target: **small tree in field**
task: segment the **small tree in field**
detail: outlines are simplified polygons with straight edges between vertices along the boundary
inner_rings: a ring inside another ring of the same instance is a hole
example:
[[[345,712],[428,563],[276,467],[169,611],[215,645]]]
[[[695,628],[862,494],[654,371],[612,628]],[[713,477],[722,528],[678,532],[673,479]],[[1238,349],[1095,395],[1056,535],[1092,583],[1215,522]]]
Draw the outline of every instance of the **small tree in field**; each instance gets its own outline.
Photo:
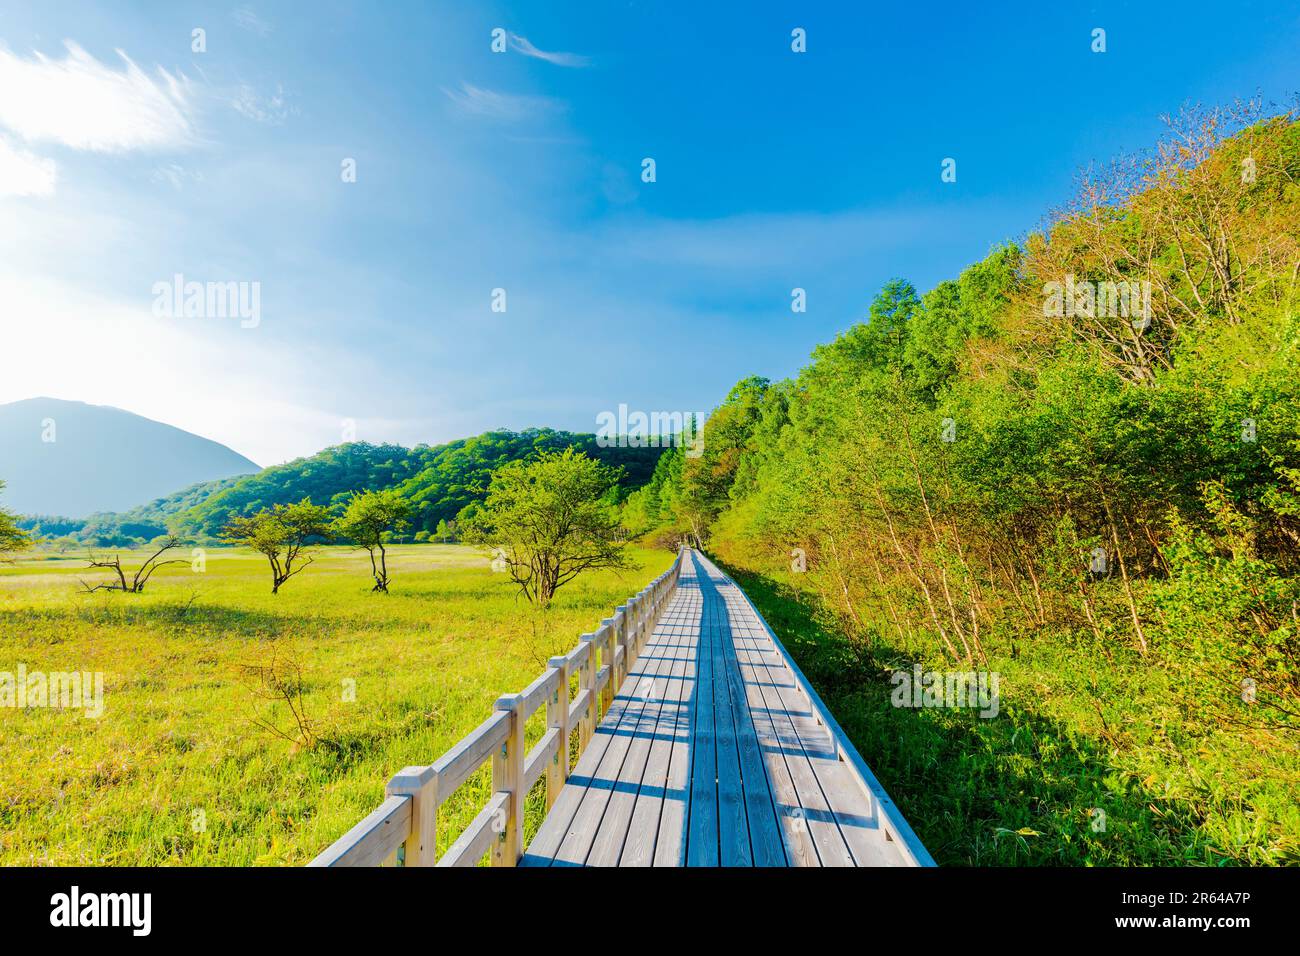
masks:
[[[134,574],[132,579],[129,583],[121,564],[120,555],[115,556],[112,560],[89,557],[90,568],[113,570],[117,576],[117,581],[91,586],[82,581],[83,587],[87,593],[103,590],[130,593],[142,593],[153,573],[161,567],[169,564],[186,563],[183,559],[158,560],[164,553],[180,545],[180,538],[172,534],[157,537],[152,544],[157,549]]]
[[[388,593],[389,576],[387,571],[385,541],[408,527],[412,511],[410,503],[396,492],[390,489],[381,491],[367,491],[354,494],[349,501],[345,512],[334,524],[335,533],[369,552],[375,582],[372,592]]]
[[[309,499],[305,498],[296,504],[278,505],[249,516],[238,516],[231,519],[221,534],[222,540],[246,546],[266,556],[273,572],[272,594],[276,594],[284,583],[312,563],[312,559],[305,551],[313,539],[328,540],[331,533],[330,517],[326,508],[313,505]],[[302,563],[295,568],[301,557]]]
[[[570,448],[560,453],[544,452],[534,459],[513,461],[494,472],[485,501],[463,530],[466,540],[499,548],[509,574],[530,601],[545,607],[558,589],[588,569],[628,567],[621,543],[616,512],[605,497],[618,480],[619,471]]]
[[[17,526],[16,516],[0,508],[0,557],[9,552],[16,552],[25,550],[31,546],[31,539],[29,535]],[[0,480],[0,492],[4,487],[4,482]]]

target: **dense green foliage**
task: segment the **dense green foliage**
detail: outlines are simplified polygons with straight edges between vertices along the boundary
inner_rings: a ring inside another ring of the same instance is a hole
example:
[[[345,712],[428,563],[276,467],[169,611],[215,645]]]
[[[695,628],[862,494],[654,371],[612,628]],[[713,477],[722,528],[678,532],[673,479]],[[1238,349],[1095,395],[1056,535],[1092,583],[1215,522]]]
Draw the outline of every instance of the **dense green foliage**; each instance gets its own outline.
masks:
[[[73,537],[82,544],[100,547],[118,547],[141,543],[170,531],[186,539],[206,543],[216,540],[232,516],[251,515],[267,507],[309,499],[315,505],[340,509],[354,492],[393,489],[413,505],[412,519],[401,540],[440,540],[439,522],[454,522],[462,510],[483,499],[492,473],[502,465],[544,452],[575,448],[608,465],[623,467],[619,482],[623,491],[639,487],[650,479],[662,450],[658,448],[600,447],[594,435],[531,428],[521,432],[499,430],[437,446],[374,445],[360,442],[330,447],[310,457],[268,468],[257,474],[196,485],[131,511],[76,520],[43,515],[23,520],[22,526],[45,538]]]
[[[822,347],[793,382],[743,381],[705,425],[703,452],[630,498],[628,522],[699,539],[745,576],[763,607],[798,630],[786,634],[940,862],[1273,863],[1300,859],[1300,758],[1300,287],[1300,128],[1288,117],[1265,119],[1219,112],[1193,117],[1151,155],[1087,181],[1079,201],[1021,244],[998,246],[986,259],[921,297],[902,279],[885,285],[863,322]],[[937,670],[984,668],[1002,674],[1003,716],[985,721],[960,712],[895,709],[888,706],[890,672],[915,662]],[[1141,290],[1131,301],[1103,300],[1121,281]],[[1098,809],[1111,821],[1106,831],[1090,827]]]

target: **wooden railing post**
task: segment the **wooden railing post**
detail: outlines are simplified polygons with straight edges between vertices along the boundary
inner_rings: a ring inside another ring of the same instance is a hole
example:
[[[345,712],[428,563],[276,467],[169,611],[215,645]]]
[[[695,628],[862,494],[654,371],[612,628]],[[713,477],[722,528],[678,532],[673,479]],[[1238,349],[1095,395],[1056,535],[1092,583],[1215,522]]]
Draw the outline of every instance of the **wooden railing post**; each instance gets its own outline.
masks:
[[[492,766],[493,791],[510,793],[505,820],[492,849],[492,866],[515,866],[522,855],[524,812],[524,735],[523,696],[519,694],[502,695],[496,702],[494,710],[511,712],[510,729],[506,741],[493,757]]]
[[[630,669],[631,660],[635,657],[635,652],[630,643],[629,639],[630,631],[629,627],[628,604],[617,606],[611,619],[612,626],[619,635],[626,649],[624,653],[628,655],[628,665]]]
[[[611,629],[598,634],[601,647],[601,668],[608,666],[607,679],[601,691],[601,718],[606,717],[611,710],[614,696],[616,672],[614,648],[615,632]]]
[[[547,727],[559,731],[559,744],[551,765],[547,768],[546,799],[548,813],[569,775],[569,753],[570,737],[569,716],[570,704],[569,693],[570,671],[567,655],[548,659],[548,665],[560,671],[556,689],[547,703]]]
[[[629,619],[626,627],[629,644],[634,648],[634,652],[639,656],[643,643],[642,625],[647,607],[648,602],[644,592],[629,601]]]
[[[408,766],[391,778],[386,787],[386,797],[409,796],[412,800],[411,824],[410,833],[405,844],[404,866],[433,866],[436,861],[436,812],[438,797],[438,782],[437,771],[431,766]]]
[[[611,649],[609,656],[612,661],[618,661],[617,648],[623,645],[623,640],[619,629],[617,617],[602,618],[600,631],[608,633],[610,637]],[[625,648],[622,662],[617,672],[611,674],[611,679],[615,686],[619,686],[630,665],[630,661]]]
[[[643,651],[649,632],[648,625],[653,609],[653,590],[648,587],[637,596],[635,608],[635,615],[631,640],[637,650],[638,655]]]
[[[579,674],[579,693],[585,690],[589,691],[587,708],[580,719],[579,728],[579,751],[584,752],[592,737],[597,720],[599,701],[595,691],[596,657],[597,647],[594,634],[582,634],[580,640],[588,644],[588,652]]]

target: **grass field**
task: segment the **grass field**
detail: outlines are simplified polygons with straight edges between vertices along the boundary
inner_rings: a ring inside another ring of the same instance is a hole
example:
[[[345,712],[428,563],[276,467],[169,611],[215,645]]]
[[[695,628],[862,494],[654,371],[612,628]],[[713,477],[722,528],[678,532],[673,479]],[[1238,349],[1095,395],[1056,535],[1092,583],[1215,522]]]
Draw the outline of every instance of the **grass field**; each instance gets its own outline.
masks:
[[[672,562],[668,552],[633,550],[634,570],[585,574],[560,592],[547,612],[534,611],[480,551],[453,545],[419,545],[390,548],[391,595],[372,595],[366,553],[339,548],[321,548],[314,564],[273,597],[265,559],[236,549],[210,549],[202,574],[186,563],[159,570],[143,594],[83,593],[78,580],[106,580],[103,571],[87,572],[85,557],[32,555],[0,567],[0,672],[103,671],[105,713],[96,720],[77,710],[0,707],[0,864],[265,865],[305,863],[381,802],[385,780],[405,765],[429,763],[489,715],[497,696],[521,689],[544,669],[547,656],[562,652]],[[286,704],[268,699],[256,674],[273,663],[300,665],[304,705],[317,743],[305,747]],[[439,814],[439,845],[445,847],[486,801],[490,783],[486,769],[461,788]],[[529,835],[541,818],[544,780],[529,797]],[[530,741],[541,735],[544,712],[529,722]],[[299,742],[283,738],[258,723],[268,722]],[[144,556],[123,554],[123,564],[132,568]]]

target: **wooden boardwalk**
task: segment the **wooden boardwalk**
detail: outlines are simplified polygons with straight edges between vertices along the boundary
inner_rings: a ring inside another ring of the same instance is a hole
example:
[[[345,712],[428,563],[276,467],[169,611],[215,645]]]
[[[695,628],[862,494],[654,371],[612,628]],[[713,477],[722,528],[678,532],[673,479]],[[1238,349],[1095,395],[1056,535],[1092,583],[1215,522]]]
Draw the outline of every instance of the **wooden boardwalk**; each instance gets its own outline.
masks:
[[[407,767],[391,778],[384,803],[313,861],[313,866],[401,865],[473,866],[488,856],[494,866],[932,866],[934,862],[774,634],[738,586],[699,552],[683,549],[673,567],[643,589],[519,694],[502,696],[492,716],[431,765]],[[437,808],[489,759],[494,793],[477,817],[443,854],[437,848]],[[545,776],[548,812],[533,840],[524,846],[524,796]],[[545,705],[547,732],[529,749],[525,747],[525,725]],[[575,739],[579,757],[571,770],[569,755]]]
[[[674,596],[520,863],[526,866],[886,866],[914,864],[904,847],[884,835],[873,797],[841,757],[834,733],[822,723],[802,681],[742,591],[701,554],[687,552]]]

